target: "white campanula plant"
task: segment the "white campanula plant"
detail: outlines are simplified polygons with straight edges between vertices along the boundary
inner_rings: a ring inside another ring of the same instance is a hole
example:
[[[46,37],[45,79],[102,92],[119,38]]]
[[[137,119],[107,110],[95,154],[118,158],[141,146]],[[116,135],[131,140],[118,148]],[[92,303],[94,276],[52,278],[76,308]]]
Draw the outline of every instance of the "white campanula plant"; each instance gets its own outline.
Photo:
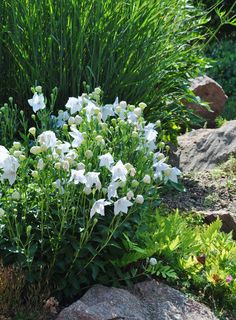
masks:
[[[155,200],[159,199],[159,188],[168,183],[177,184],[180,171],[166,163],[166,158],[162,152],[163,144],[156,145],[160,124],[146,123],[143,117],[145,102],[135,106],[117,100],[112,104],[101,105],[101,89],[97,87],[92,94],[69,98],[65,111],[59,111],[58,116],[53,118],[55,125],[53,130],[42,130],[42,125],[29,128],[26,141],[30,141],[30,147],[16,141],[10,150],[0,145],[0,184],[1,191],[0,206],[1,210],[0,221],[0,255],[4,262],[13,262],[19,264],[27,274],[28,280],[32,282],[46,280],[53,289],[66,295],[75,295],[82,288],[97,280],[105,282],[112,279],[112,261],[125,251],[122,242],[123,234],[134,235],[140,211],[145,206],[155,206]],[[41,120],[47,106],[40,86],[34,90],[34,97],[28,101],[36,116]]]

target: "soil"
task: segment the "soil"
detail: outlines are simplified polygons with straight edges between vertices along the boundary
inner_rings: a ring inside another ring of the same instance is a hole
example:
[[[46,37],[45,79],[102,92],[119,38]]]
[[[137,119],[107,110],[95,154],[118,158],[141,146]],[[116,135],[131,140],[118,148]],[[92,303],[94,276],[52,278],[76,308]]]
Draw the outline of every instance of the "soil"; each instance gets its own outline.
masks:
[[[163,203],[167,204],[169,208],[174,209],[178,208],[181,211],[191,211],[195,212],[210,211],[216,212],[217,211],[223,210],[236,216],[236,175],[233,171],[228,172],[223,168],[213,170],[195,173],[188,173],[183,175],[182,182],[187,191],[183,192],[173,193],[164,196]]]

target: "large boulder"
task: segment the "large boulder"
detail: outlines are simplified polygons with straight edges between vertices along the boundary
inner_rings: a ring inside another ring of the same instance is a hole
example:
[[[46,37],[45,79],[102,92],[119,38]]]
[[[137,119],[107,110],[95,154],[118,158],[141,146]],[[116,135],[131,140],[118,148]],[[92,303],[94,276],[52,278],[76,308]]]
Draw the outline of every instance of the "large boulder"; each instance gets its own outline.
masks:
[[[220,128],[214,129],[202,129],[194,130],[190,132],[178,137],[178,146],[177,151],[173,152],[170,160],[184,172],[198,171],[202,171],[215,168],[215,167],[228,159],[230,155],[236,155],[236,119],[228,122]]]
[[[180,292],[162,283],[161,284],[154,280],[150,281],[145,281],[134,286],[133,291],[115,288],[110,288],[100,285],[95,286],[88,290],[86,294],[79,300],[61,312],[56,320],[110,320],[114,319],[131,320],[183,320],[217,320],[213,313],[204,305],[190,299]]]
[[[212,112],[209,111],[204,107],[198,104],[192,103],[188,103],[187,106],[195,111],[195,113],[205,118],[209,125],[214,125],[215,120],[217,116],[221,114],[224,108],[225,103],[228,98],[225,94],[223,88],[214,80],[207,76],[202,76],[194,79],[191,84],[190,89],[194,92],[196,96],[200,97],[204,102],[208,102]]]

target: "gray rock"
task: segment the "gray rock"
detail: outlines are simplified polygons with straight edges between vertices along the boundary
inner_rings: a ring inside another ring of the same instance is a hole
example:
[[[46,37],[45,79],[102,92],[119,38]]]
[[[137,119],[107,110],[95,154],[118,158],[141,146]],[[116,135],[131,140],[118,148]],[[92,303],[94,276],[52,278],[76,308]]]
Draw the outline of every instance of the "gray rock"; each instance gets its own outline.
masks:
[[[202,171],[215,168],[218,165],[228,159],[230,155],[236,155],[236,119],[228,122],[220,128],[214,129],[202,129],[194,130],[190,132],[178,137],[178,148],[176,152],[171,157],[172,163],[179,167],[182,171],[186,172],[197,171]]]
[[[222,231],[223,231],[227,233],[232,232],[233,238],[236,239],[236,216],[229,212],[224,210],[221,210],[217,211],[206,211],[200,212],[204,217],[205,222],[209,224],[216,220],[218,217],[222,222]]]
[[[208,111],[205,107],[194,103],[188,103],[187,106],[195,111],[199,115],[206,119],[210,125],[214,125],[214,122],[217,116],[221,114],[224,108],[225,103],[228,98],[225,94],[223,88],[214,80],[207,76],[202,76],[194,79],[191,84],[190,89],[194,92],[196,96],[200,97],[203,102],[208,102],[212,112]]]
[[[111,319],[135,320],[217,320],[213,313],[206,306],[186,297],[184,294],[164,284],[152,280],[136,284],[132,290],[128,290],[115,288],[110,288],[100,285],[95,286],[88,290],[86,294],[78,301],[61,311],[57,320],[113,320]]]

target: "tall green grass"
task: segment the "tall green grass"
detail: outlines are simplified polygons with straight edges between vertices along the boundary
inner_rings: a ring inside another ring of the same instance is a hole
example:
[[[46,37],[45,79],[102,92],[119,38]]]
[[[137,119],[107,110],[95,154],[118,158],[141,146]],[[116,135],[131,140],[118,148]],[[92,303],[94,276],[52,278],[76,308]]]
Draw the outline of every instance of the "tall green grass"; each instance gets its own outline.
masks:
[[[112,101],[117,95],[122,99],[126,99],[133,102],[145,101],[153,105],[161,105],[163,101],[172,96],[179,97],[184,91],[189,77],[196,75],[204,61],[199,51],[203,37],[201,29],[205,22],[204,13],[200,12],[191,5],[191,1],[183,0],[50,0],[0,0],[0,102],[13,94],[19,104],[23,104],[30,93],[29,89],[36,81],[50,92],[53,87],[59,86],[59,104],[63,105],[68,96],[79,94],[83,88],[83,81],[93,88],[99,85],[104,89],[104,99]],[[157,112],[154,107],[152,113]]]

